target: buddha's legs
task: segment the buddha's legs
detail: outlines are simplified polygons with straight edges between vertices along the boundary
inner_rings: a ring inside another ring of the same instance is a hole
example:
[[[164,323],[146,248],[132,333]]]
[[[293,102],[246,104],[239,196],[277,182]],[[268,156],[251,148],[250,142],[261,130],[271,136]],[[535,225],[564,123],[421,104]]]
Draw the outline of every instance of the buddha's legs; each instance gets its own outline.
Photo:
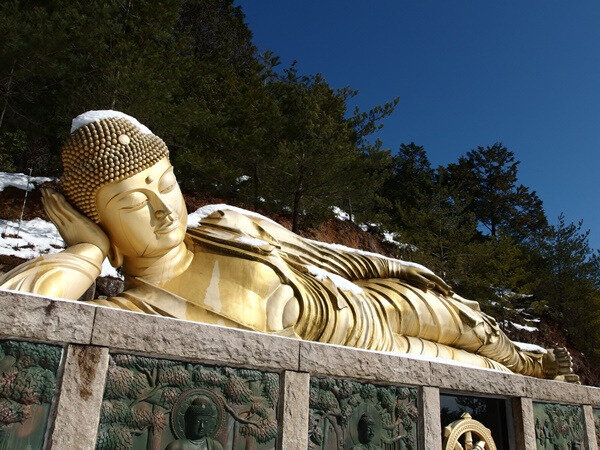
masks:
[[[396,279],[374,279],[359,283],[370,299],[386,318],[393,332],[396,350],[401,352],[446,358],[481,367],[503,370],[507,368],[512,372],[544,378],[544,371],[542,367],[543,355],[520,351],[499,328],[493,319],[455,299],[424,291],[404,283]]]

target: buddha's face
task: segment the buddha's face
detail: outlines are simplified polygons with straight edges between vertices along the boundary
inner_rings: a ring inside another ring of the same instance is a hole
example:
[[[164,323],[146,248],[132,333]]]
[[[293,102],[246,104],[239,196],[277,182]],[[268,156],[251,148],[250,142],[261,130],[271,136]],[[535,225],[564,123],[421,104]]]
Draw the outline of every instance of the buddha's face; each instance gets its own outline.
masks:
[[[161,256],[181,244],[185,236],[187,221],[187,214],[185,203],[168,158],[165,157],[147,169],[121,181],[108,184],[98,190],[96,200],[101,225],[111,241],[125,257],[152,257]]]
[[[360,443],[365,444],[369,444],[373,439],[375,435],[375,424],[372,418],[365,413],[360,417],[358,424],[358,429],[359,439]]]
[[[215,405],[207,397],[198,397],[188,409],[185,414],[186,438],[194,440],[200,439],[210,435],[214,432],[218,424],[217,421],[217,411]]]

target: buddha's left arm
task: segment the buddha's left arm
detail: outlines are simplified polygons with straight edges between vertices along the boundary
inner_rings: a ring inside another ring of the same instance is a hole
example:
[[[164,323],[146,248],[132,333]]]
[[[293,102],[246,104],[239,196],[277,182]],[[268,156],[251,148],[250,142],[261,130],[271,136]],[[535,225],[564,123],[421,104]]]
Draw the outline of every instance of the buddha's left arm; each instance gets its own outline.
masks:
[[[92,244],[81,243],[70,247],[60,253],[42,256],[34,260],[22,264],[0,277],[0,288],[74,300],[78,299],[89,287],[100,273],[104,257],[100,249]]]

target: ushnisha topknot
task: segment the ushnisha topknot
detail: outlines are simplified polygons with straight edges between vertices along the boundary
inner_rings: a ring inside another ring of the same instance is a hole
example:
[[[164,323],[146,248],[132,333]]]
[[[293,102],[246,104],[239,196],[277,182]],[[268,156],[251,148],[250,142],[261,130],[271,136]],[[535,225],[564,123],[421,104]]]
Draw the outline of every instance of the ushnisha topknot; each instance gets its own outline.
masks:
[[[95,222],[100,222],[96,204],[96,194],[99,188],[107,184],[120,181],[141,172],[168,155],[168,148],[162,140],[132,117],[116,111],[89,111],[74,119],[71,135],[63,145],[62,152],[63,171],[60,182],[61,191],[70,202],[85,215]]]

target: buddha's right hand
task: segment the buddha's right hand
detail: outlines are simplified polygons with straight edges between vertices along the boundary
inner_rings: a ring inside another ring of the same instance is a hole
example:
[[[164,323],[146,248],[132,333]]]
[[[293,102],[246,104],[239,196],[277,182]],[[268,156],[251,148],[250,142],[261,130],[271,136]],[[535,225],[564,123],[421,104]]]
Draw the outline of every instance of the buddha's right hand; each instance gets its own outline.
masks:
[[[88,218],[81,214],[70,205],[63,195],[51,188],[42,188],[42,200],[45,211],[49,217],[56,226],[60,234],[68,246],[84,243],[92,244],[99,248],[104,256],[108,254],[110,243],[108,237],[100,227]]]

